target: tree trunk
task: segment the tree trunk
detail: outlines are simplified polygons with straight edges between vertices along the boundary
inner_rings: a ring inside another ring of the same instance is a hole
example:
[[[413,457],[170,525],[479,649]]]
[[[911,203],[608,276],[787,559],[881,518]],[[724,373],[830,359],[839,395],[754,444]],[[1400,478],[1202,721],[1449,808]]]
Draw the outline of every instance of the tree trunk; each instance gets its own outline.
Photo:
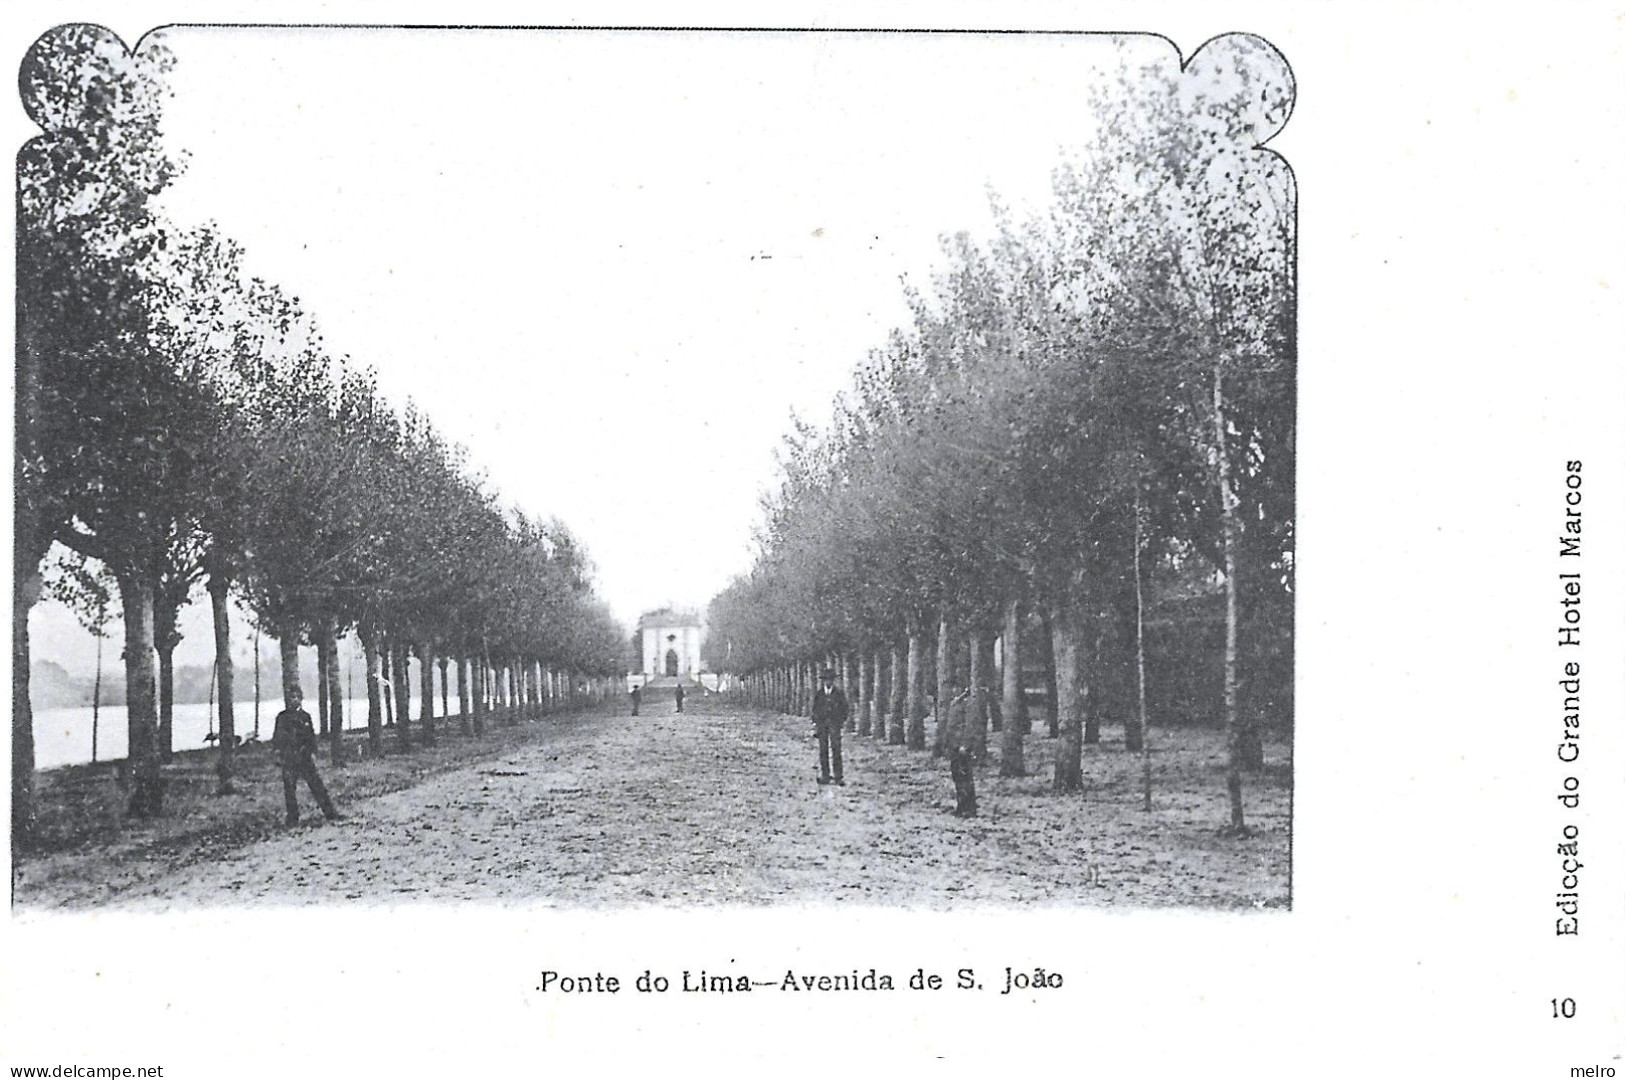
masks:
[[[906,705],[907,715],[906,745],[912,750],[923,750],[927,747],[924,720],[927,710],[925,690],[925,642],[923,631],[916,623],[909,633],[907,670],[908,680]]]
[[[422,740],[426,746],[435,746],[436,736],[434,710],[434,673],[435,661],[432,644],[428,642],[419,643],[418,652],[420,667]]]
[[[1133,562],[1135,593],[1135,631],[1137,702],[1137,722],[1132,727],[1133,739],[1131,743],[1129,725],[1125,724],[1125,742],[1127,750],[1140,752],[1142,756],[1143,809],[1148,812],[1152,810],[1151,768],[1149,753],[1149,738],[1145,675],[1143,576],[1141,557],[1141,495],[1136,489],[1134,558]]]
[[[328,737],[330,732],[329,694],[330,690],[328,677],[330,660],[325,641],[325,628],[318,626],[313,630],[312,637],[316,648],[317,668],[317,699],[318,703],[317,732],[320,737]]]
[[[839,659],[840,667],[840,675],[843,693],[849,703],[848,716],[845,727],[848,732],[856,732],[856,712],[850,707],[851,703],[861,698],[861,691],[854,686],[854,673],[850,652],[842,652]]]
[[[173,760],[174,652],[180,640],[176,625],[179,605],[170,602],[163,588],[153,591],[154,645],[157,656],[157,752],[160,763],[167,764]]]
[[[336,634],[332,621],[327,621],[322,625],[320,652],[325,655],[324,667],[327,690],[329,724],[330,756],[334,768],[342,766],[345,762],[344,733],[344,695],[338,659]]]
[[[234,709],[234,669],[230,646],[231,640],[228,598],[229,582],[222,574],[211,574],[207,587],[210,596],[214,634],[216,674],[219,698],[219,735],[217,765],[217,794],[224,795],[234,793],[233,773],[236,736]]]
[[[473,731],[476,736],[483,734],[484,729],[485,691],[485,666],[482,660],[476,656],[470,665],[472,685],[471,690],[471,711]]]
[[[157,752],[161,763],[167,764],[173,760],[174,750],[173,725],[174,703],[174,653],[181,639],[177,626],[178,611],[185,600],[184,591],[162,586],[154,589],[153,596],[154,644],[157,653],[158,697]]]
[[[91,764],[97,764],[99,754],[99,711],[103,666],[104,636],[98,633],[97,638],[96,664],[93,688],[92,737],[92,753]]]
[[[873,668],[869,654],[860,651],[858,655],[857,694],[854,711],[857,718],[857,734],[861,736],[869,736],[872,730],[870,710],[873,694]]]
[[[395,689],[395,701],[398,745],[403,749],[409,750],[413,748],[413,739],[410,725],[411,699],[409,647],[404,639],[392,640],[391,651],[394,663],[393,681]]]
[[[1240,837],[1248,834],[1243,812],[1241,769],[1245,766],[1246,739],[1236,705],[1237,673],[1236,530],[1236,500],[1231,487],[1223,390],[1223,369],[1221,360],[1215,363],[1213,382],[1213,412],[1221,519],[1221,532],[1224,562],[1225,626],[1225,645],[1223,667],[1223,720],[1227,737],[1228,760],[1227,779],[1230,807],[1230,822],[1226,832]]]
[[[450,659],[448,654],[442,654],[437,659],[440,675],[441,707],[441,715],[449,721],[452,714],[449,707],[449,680],[448,676]]]
[[[368,741],[372,755],[376,756],[382,752],[382,726],[383,722],[382,691],[379,673],[379,654],[376,628],[369,620],[363,620],[356,629],[362,645],[366,672],[365,677],[368,702]]]
[[[952,700],[953,670],[953,623],[946,614],[939,619],[936,656],[936,690],[934,710],[935,728],[932,750],[933,757],[942,757],[948,748],[948,707]]]
[[[1000,777],[1025,777],[1024,742],[1028,721],[1021,677],[1021,635],[1023,615],[1019,598],[1013,596],[1005,603],[1002,645],[1002,688],[1004,721],[1001,736]]]
[[[41,566],[48,553],[55,521],[48,524],[36,501],[40,493],[26,481],[22,462],[36,460],[39,450],[37,435],[41,425],[41,377],[43,358],[38,329],[32,325],[25,331],[19,320],[14,387],[13,530],[13,704],[11,716],[11,797],[10,810],[13,857],[34,840],[37,808],[34,799],[36,757],[31,700],[31,647],[28,618],[44,587]]]
[[[868,705],[871,725],[870,734],[875,738],[886,739],[886,707],[890,696],[885,667],[885,653],[877,648],[871,655],[871,693]]]
[[[968,703],[967,730],[961,739],[971,752],[974,761],[980,762],[986,759],[988,735],[988,693],[984,684],[986,677],[983,635],[978,631],[972,631],[968,641],[970,670],[969,675],[970,697]]]
[[[261,638],[260,631],[256,628],[254,643],[255,658],[254,675],[254,705],[253,736],[258,741],[260,734],[260,717],[262,688],[261,683]]]
[[[1043,661],[1046,691],[1046,715],[1049,739],[1058,739],[1060,710],[1056,660],[1054,652],[1054,631],[1049,611],[1041,608],[1040,616],[1043,629]]]
[[[288,622],[280,628],[279,644],[281,664],[281,675],[284,704],[284,709],[292,707],[292,699],[297,692],[302,698],[302,689],[300,684],[298,651],[300,631],[296,623]]]
[[[35,825],[34,778],[36,760],[30,688],[31,647],[28,622],[29,613],[41,594],[43,583],[36,558],[31,569],[13,571],[13,705],[11,722],[12,768],[11,799],[11,834],[15,851],[25,847],[33,838]],[[21,541],[14,538],[19,549],[14,564],[26,564]]]
[[[459,726],[462,733],[466,736],[472,732],[470,693],[470,664],[466,655],[458,655],[457,660],[457,682],[459,694]]]
[[[1075,611],[1067,604],[1057,604],[1049,614],[1060,730],[1053,789],[1059,794],[1080,791],[1083,785],[1081,763],[1087,690],[1081,671],[1082,652]]]
[[[995,644],[997,635],[988,634],[981,636],[982,648],[982,669],[989,684],[984,687],[987,713],[991,731],[998,734],[1002,729],[1002,694],[993,687],[1000,677],[1000,671],[995,654]]]
[[[894,644],[890,662],[891,690],[888,714],[888,729],[887,740],[889,745],[906,745],[906,706],[908,683],[905,661],[905,646]]]
[[[396,673],[394,661],[395,646],[386,632],[382,637],[380,656],[382,675],[382,698],[386,726],[395,727],[394,697]]]
[[[158,695],[158,716],[156,734],[156,746],[159,762],[167,764],[173,760],[174,654],[174,644],[164,645],[164,641],[173,639],[173,634],[161,636],[155,632],[155,645],[157,657]]]
[[[128,811],[131,817],[142,818],[155,816],[162,811],[162,792],[157,743],[157,710],[155,679],[154,588],[134,575],[125,574],[118,577],[123,611],[127,692],[128,738],[128,770],[132,789]]]
[[[1103,625],[1099,619],[1085,623],[1080,619],[1074,631],[1088,645],[1080,654],[1084,667],[1093,672],[1100,672],[1105,665],[1107,643]],[[1085,709],[1083,715],[1083,744],[1088,745],[1098,745],[1100,741],[1100,712],[1098,696],[1093,694],[1095,688],[1091,687],[1090,707]]]
[[[1138,754],[1143,748],[1143,730],[1138,702],[1138,662],[1140,617],[1137,596],[1131,596],[1126,599],[1121,619],[1114,614],[1114,623],[1120,624],[1113,632],[1113,646],[1108,668],[1116,685],[1113,696],[1113,708],[1121,713],[1125,751]]]

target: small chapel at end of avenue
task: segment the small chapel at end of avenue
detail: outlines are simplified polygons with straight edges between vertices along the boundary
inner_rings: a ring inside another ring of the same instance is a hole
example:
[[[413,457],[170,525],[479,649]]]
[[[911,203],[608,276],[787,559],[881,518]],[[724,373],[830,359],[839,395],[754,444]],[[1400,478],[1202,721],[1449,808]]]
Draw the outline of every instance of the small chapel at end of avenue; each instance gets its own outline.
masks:
[[[697,678],[705,669],[702,657],[705,630],[697,612],[668,606],[647,612],[640,617],[638,626],[642,643],[642,674],[649,678],[666,677]]]

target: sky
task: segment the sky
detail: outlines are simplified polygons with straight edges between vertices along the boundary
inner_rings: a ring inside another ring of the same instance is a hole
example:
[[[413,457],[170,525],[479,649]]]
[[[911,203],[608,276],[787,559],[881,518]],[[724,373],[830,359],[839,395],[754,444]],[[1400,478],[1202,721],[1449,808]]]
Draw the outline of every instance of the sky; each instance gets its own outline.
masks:
[[[1137,58],[1176,59],[1166,41],[1093,36],[335,30],[173,28],[156,32],[176,56],[164,134],[186,166],[161,203],[178,225],[212,221],[246,247],[248,271],[279,283],[314,314],[331,351],[376,368],[382,390],[397,407],[413,399],[513,506],[563,520],[584,542],[596,565],[598,591],[628,628],[642,611],[671,603],[699,608],[751,563],[762,494],[775,485],[775,454],[795,412],[821,424],[858,363],[907,317],[902,280],[927,281],[947,233],[990,234],[989,191],[1019,212],[1045,204],[1052,169],[1090,136],[1087,97],[1126,39]],[[35,656],[88,651],[46,606]],[[197,605],[178,662],[207,662],[206,605]]]

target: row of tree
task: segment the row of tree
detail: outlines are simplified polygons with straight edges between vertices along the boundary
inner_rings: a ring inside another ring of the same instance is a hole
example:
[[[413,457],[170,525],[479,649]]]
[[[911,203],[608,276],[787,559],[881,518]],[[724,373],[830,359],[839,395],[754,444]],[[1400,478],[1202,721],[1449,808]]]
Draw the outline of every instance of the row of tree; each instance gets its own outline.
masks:
[[[799,421],[781,456],[782,487],[768,499],[757,564],[710,604],[712,665],[736,673],[744,693],[793,711],[805,706],[808,663],[837,663],[859,701],[859,726],[914,748],[926,748],[927,672],[934,669],[939,703],[956,671],[973,687],[991,682],[991,641],[1003,641],[1001,771],[1023,773],[1023,658],[1039,627],[1048,639],[1061,737],[1053,786],[1064,793],[1082,786],[1082,748],[1106,717],[1121,720],[1131,749],[1143,738],[1145,609],[1151,596],[1218,600],[1225,630],[1211,701],[1229,736],[1230,830],[1244,831],[1241,773],[1261,761],[1259,722],[1290,722],[1290,664],[1248,668],[1243,631],[1290,645],[1295,457],[1295,193],[1286,163],[1260,145],[1284,124],[1292,100],[1291,76],[1274,50],[1254,37],[1228,36],[1210,43],[1183,69],[1128,66],[1091,101],[1095,133],[1079,155],[1056,171],[1049,211],[1022,221],[996,206],[996,233],[984,244],[962,234],[945,240],[946,262],[926,290],[909,292],[913,320],[873,351],[824,428]]]
[[[132,815],[161,812],[159,766],[170,752],[169,701],[178,612],[201,584],[212,602],[220,704],[219,787],[230,790],[234,728],[230,614],[236,601],[281,644],[285,692],[297,687],[299,644],[315,645],[332,710],[342,709],[334,642],[354,630],[366,656],[370,740],[381,743],[380,670],[394,683],[398,743],[408,747],[407,660],[416,654],[423,676],[421,740],[433,741],[432,670],[454,662],[464,706],[496,700],[530,708],[575,693],[578,677],[607,678],[622,666],[622,633],[591,589],[588,557],[564,525],[507,511],[417,409],[394,410],[381,398],[372,375],[327,351],[311,315],[279,286],[245,273],[241,248],[212,229],[178,229],[154,204],[179,171],[161,142],[161,116],[172,58],[156,43],[133,55],[104,28],[66,25],[41,37],[23,61],[24,106],[42,130],[19,154],[17,415],[14,590],[13,832],[25,841],[32,825],[33,736],[29,692],[28,612],[39,596],[51,551],[69,550],[57,592],[100,619],[114,592],[124,628]],[[335,757],[343,757],[341,715],[328,725]]]

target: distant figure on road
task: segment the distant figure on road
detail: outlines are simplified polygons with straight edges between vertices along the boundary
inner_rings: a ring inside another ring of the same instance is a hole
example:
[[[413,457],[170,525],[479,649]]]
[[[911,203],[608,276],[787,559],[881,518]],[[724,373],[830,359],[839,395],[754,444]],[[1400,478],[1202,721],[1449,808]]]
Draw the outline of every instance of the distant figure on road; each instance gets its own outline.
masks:
[[[682,684],[680,683],[676,686],[675,693],[676,712],[681,713],[683,710],[683,704],[685,696],[685,690]]]
[[[819,784],[844,785],[841,742],[843,728],[849,714],[848,704],[843,692],[834,682],[834,673],[826,667],[820,674],[820,685],[814,696],[812,707],[812,716],[819,745]]]
[[[639,710],[641,702],[641,687],[634,685],[631,690],[630,694],[631,702],[631,715],[636,718],[639,714]]]
[[[276,716],[272,744],[279,756],[286,806],[286,823],[291,826],[300,820],[296,794],[297,780],[302,777],[325,815],[333,821],[342,818],[333,803],[317,771],[313,758],[317,742],[311,718],[302,707],[302,692],[296,687],[289,694],[287,707]]]
[[[959,817],[977,817],[977,798],[975,790],[970,741],[970,714],[971,694],[957,678],[950,683],[952,690],[959,691],[946,706],[947,740],[950,753],[950,776],[954,784],[956,804],[953,813]]]

